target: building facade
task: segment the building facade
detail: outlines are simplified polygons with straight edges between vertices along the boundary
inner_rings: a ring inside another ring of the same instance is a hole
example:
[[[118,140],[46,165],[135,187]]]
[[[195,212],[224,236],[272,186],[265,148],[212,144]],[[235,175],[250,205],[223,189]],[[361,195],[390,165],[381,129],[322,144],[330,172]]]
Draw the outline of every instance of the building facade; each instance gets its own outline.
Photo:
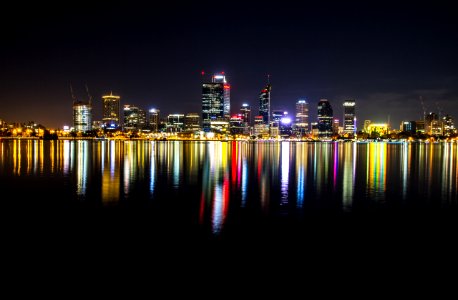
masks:
[[[184,120],[184,130],[187,131],[199,131],[200,129],[200,117],[198,113],[189,113],[185,115]]]
[[[184,114],[169,114],[167,118],[166,131],[169,132],[179,132],[183,131],[184,127]]]
[[[271,96],[271,86],[269,82],[264,89],[262,89],[260,94],[259,95],[259,115],[263,117],[263,122],[266,126],[270,124],[270,116]]]
[[[319,138],[330,138],[333,134],[333,110],[331,106],[331,105],[327,99],[321,99],[318,104],[318,109],[317,113],[318,117],[318,129],[319,133],[318,134]]]
[[[151,132],[155,133],[159,131],[160,117],[159,119],[160,114],[160,110],[158,109],[153,108],[149,110],[148,119],[148,126],[151,131]]]
[[[146,126],[146,112],[143,110],[135,106],[131,105],[124,105],[123,110],[123,126],[124,130],[141,130],[145,128]]]
[[[105,129],[117,129],[120,125],[120,96],[113,95],[112,91],[109,95],[102,96],[103,104],[103,117],[102,119],[104,126]]]
[[[92,105],[89,103],[84,102],[80,101],[75,101],[73,104],[73,126],[75,131],[78,132],[86,132],[92,130]]]
[[[296,103],[296,112],[295,127],[295,131],[301,135],[302,135],[306,134],[309,130],[309,109],[308,102],[304,99],[299,99]]]
[[[212,76],[212,82],[202,83],[202,117],[203,129],[206,131],[210,131],[212,122],[219,122],[224,121],[224,119],[228,120],[230,116],[230,86],[223,74],[216,74]]]
[[[345,100],[343,104],[344,112],[344,119],[343,128],[344,134],[354,135],[355,134],[357,129],[356,126],[356,104],[355,100]]]
[[[416,123],[416,121],[403,121],[402,123],[401,121],[401,126],[400,130],[404,132],[409,132],[407,133],[415,134],[417,130]]]
[[[249,104],[245,103],[243,103],[240,109],[240,114],[241,114],[243,118],[243,122],[248,126],[251,126],[251,107]]]

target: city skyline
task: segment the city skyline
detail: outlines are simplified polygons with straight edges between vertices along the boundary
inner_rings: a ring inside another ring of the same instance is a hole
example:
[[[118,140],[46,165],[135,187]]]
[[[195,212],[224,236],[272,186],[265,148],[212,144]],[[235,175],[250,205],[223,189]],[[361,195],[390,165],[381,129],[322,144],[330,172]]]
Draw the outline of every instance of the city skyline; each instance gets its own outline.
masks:
[[[73,125],[76,126],[83,126],[81,125],[74,125],[89,116],[90,122],[84,121],[86,125],[84,130],[76,129],[76,131],[87,131],[92,126],[92,122],[97,122],[105,125],[104,127],[115,129],[125,125],[125,120],[123,121],[123,107],[132,107],[135,109],[139,109],[146,114],[146,111],[161,111],[156,106],[142,107],[138,107],[131,102],[127,103],[123,103],[120,95],[114,95],[112,89],[111,91],[100,96],[102,108],[96,117],[94,117],[94,109],[93,98],[89,93],[87,85],[86,86],[87,97],[77,97],[74,93],[73,86],[70,84],[70,94],[73,105],[73,116],[62,126],[51,127],[39,122],[34,122],[49,128],[58,129],[66,128]],[[405,121],[413,122],[422,120],[429,115],[435,115],[441,118],[447,116],[453,119],[457,116],[452,115],[439,106],[439,103],[435,102],[436,109],[428,110],[421,95],[419,98],[421,112],[417,118],[411,118],[411,119],[401,116],[401,121],[397,122],[393,122],[391,119],[391,114],[387,114],[387,119],[383,120],[383,118],[376,119],[370,118],[363,118],[372,122],[385,123],[391,128],[396,128]],[[343,114],[342,118],[333,113],[333,119],[339,126],[346,127],[345,122],[347,105],[349,101],[354,103],[355,99],[350,100],[343,100],[339,101],[343,106],[342,112],[340,105],[336,105],[338,114]],[[287,105],[275,106],[280,108],[270,109],[266,110],[271,112],[266,114],[270,119],[274,110],[292,114],[297,113],[297,106],[299,102],[306,102],[308,106],[313,104],[304,97],[297,99],[295,103],[295,109],[289,110],[284,109]],[[230,112],[229,117],[225,109],[231,105],[229,100],[225,97],[223,105],[223,98],[221,98],[221,115],[229,121],[230,116],[237,115],[240,111],[235,108],[229,111]],[[261,91],[258,95],[259,99],[258,108],[259,113],[261,113],[261,101],[262,97],[267,91],[269,100],[267,103],[271,104],[270,95],[272,86],[269,82]],[[192,112],[176,109],[162,115],[161,120],[167,120],[167,115],[180,114],[193,114],[197,112],[193,111]],[[360,131],[364,129],[361,123],[363,120],[360,116],[357,120],[353,115],[352,117],[354,126],[351,132]],[[313,109],[311,111],[308,125],[316,121],[319,123],[319,113],[315,113]],[[27,121],[7,120],[0,118],[0,121],[14,123],[27,123],[35,120],[36,118]],[[107,114],[113,114],[116,110],[118,113],[114,115],[113,121],[109,120],[107,125]],[[324,100],[333,103],[327,99],[321,98],[316,103],[318,110],[320,110],[320,103]],[[116,108],[111,108],[111,104],[107,104],[108,99],[116,102]],[[225,92],[229,89],[229,85],[225,85],[221,87],[221,93]],[[358,115],[369,115],[371,114],[362,112],[358,109]],[[247,105],[251,107],[251,103],[243,102],[241,106]],[[210,83],[204,80],[201,84],[204,86]],[[81,109],[89,110],[89,112],[80,113]],[[216,73],[210,77],[220,76]],[[201,110],[198,114],[202,113],[203,106]],[[223,106],[225,111],[223,115]],[[224,97],[222,93],[220,97]],[[358,120],[361,124],[358,125]],[[202,104],[203,99],[200,100]],[[253,125],[250,121],[249,124]],[[79,113],[81,116],[77,116]]]
[[[268,74],[272,85],[271,110],[282,109],[294,114],[297,99],[306,99],[310,106],[310,121],[317,120],[315,106],[321,98],[328,99],[333,106],[335,116],[343,117],[342,102],[347,99],[357,99],[359,128],[365,118],[382,123],[390,119],[393,127],[405,120],[419,120],[423,114],[422,98],[427,112],[446,113],[458,117],[458,59],[457,24],[449,4],[411,7],[399,5],[373,8],[361,3],[334,4],[329,8],[319,4],[305,6],[296,3],[266,6],[256,2],[240,6],[237,2],[209,7],[208,3],[163,5],[152,9],[109,3],[93,5],[88,9],[83,5],[72,10],[56,7],[57,13],[51,14],[46,3],[21,9],[13,7],[11,14],[17,22],[2,23],[5,43],[0,52],[3,58],[0,74],[3,83],[0,88],[1,104],[0,119],[9,122],[35,121],[48,127],[59,128],[72,123],[72,98],[68,87],[72,83],[77,100],[87,101],[85,83],[90,88],[94,120],[102,119],[102,96],[110,91],[121,96],[121,105],[128,104],[146,109],[158,108],[163,116],[174,113],[201,112],[201,71],[211,74],[225,71],[231,84],[231,114],[237,113],[243,102],[250,104],[255,113],[258,109],[260,87],[266,85]],[[217,14],[210,14],[212,9],[219,9]],[[102,17],[110,15],[110,23]]]

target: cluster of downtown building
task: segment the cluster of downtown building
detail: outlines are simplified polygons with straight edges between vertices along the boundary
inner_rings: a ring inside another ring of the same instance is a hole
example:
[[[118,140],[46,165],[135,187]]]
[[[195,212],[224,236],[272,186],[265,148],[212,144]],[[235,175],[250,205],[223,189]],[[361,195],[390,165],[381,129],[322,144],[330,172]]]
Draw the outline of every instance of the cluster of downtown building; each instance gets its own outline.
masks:
[[[330,102],[324,98],[320,100],[318,106],[318,121],[309,123],[309,103],[303,99],[299,99],[296,103],[296,111],[294,117],[283,110],[271,110],[271,84],[267,83],[259,95],[259,105],[255,115],[251,105],[245,102],[236,112],[231,114],[230,92],[231,87],[224,73],[212,75],[211,79],[202,83],[202,113],[174,114],[162,116],[159,108],[152,108],[147,111],[134,105],[124,104],[121,109],[121,97],[112,93],[102,96],[103,116],[101,121],[92,121],[92,101],[73,101],[73,127],[66,129],[79,134],[96,130],[102,130],[106,134],[118,134],[122,132],[126,134],[161,136],[178,136],[192,138],[212,137],[221,138],[229,136],[260,138],[311,138],[330,138],[339,133],[354,137],[356,130],[356,104],[354,100],[345,100],[344,105],[344,119],[343,126],[339,127],[339,120],[333,117],[333,112]]]
[[[271,85],[269,81],[260,91],[258,102],[258,110],[254,110],[250,104],[246,103],[236,110],[232,109],[232,115],[230,96],[231,87],[224,73],[217,73],[202,82],[202,109],[200,113],[177,114],[161,115],[159,108],[152,108],[147,111],[133,105],[126,104],[121,108],[120,101],[121,97],[113,94],[102,96],[103,110],[103,117],[101,121],[92,121],[92,101],[73,101],[73,127],[71,131],[78,134],[95,130],[101,131],[105,134],[113,134],[159,137],[165,137],[176,136],[186,138],[203,138],[246,137],[265,139],[272,138],[293,138],[325,140],[339,138],[348,138],[352,139],[357,137],[356,101],[352,99],[343,101],[343,122],[334,116],[331,104],[327,99],[320,99],[317,106],[317,119],[314,123],[309,121],[309,103],[304,99],[297,100],[295,114],[291,115],[283,110],[271,110]],[[434,113],[424,114],[423,120],[401,122],[399,130],[393,130],[388,123],[375,123],[370,120],[365,120],[358,136],[366,138],[377,138],[395,132],[403,132],[411,134],[426,134],[434,136],[454,136],[457,132],[452,119],[449,115],[442,117]]]

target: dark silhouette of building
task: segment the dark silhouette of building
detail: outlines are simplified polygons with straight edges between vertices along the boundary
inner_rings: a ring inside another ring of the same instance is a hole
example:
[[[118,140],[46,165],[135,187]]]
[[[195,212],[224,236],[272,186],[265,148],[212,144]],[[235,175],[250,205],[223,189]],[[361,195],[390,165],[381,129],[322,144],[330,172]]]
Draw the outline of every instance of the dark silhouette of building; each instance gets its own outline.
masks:
[[[333,132],[333,110],[331,106],[331,105],[327,99],[321,99],[318,104],[318,124],[319,138],[329,138],[332,136]]]

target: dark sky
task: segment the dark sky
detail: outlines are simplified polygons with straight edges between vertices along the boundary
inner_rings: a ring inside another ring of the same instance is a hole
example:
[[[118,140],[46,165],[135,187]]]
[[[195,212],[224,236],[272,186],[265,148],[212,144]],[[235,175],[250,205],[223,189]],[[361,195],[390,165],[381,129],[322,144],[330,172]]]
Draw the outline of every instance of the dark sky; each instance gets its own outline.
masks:
[[[50,127],[59,127],[72,124],[72,100],[68,87],[71,82],[78,98],[86,97],[84,83],[88,85],[94,100],[94,119],[101,119],[101,95],[111,90],[122,97],[122,104],[133,104],[145,109],[155,107],[166,113],[201,112],[201,69],[209,73],[224,71],[232,86],[231,97],[232,112],[239,108],[242,102],[249,102],[257,112],[259,92],[266,82],[266,75],[271,74],[272,92],[272,108],[283,108],[293,113],[295,100],[305,98],[309,101],[311,120],[316,119],[316,107],[320,98],[327,98],[333,106],[335,116],[342,118],[342,100],[349,98],[356,99],[359,124],[365,119],[385,122],[389,115],[394,128],[402,119],[417,120],[422,114],[419,96],[423,97],[427,110],[448,113],[458,120],[458,19],[452,4],[437,2],[409,5],[369,2],[356,3],[346,1],[313,3],[286,1],[271,3],[264,1],[191,1],[187,4],[170,1],[165,4],[139,4],[134,1],[91,3],[66,1],[60,5],[42,3],[31,6],[24,3],[10,9],[2,7],[3,15],[0,21],[2,41],[0,49],[0,119],[10,122],[36,121]]]

